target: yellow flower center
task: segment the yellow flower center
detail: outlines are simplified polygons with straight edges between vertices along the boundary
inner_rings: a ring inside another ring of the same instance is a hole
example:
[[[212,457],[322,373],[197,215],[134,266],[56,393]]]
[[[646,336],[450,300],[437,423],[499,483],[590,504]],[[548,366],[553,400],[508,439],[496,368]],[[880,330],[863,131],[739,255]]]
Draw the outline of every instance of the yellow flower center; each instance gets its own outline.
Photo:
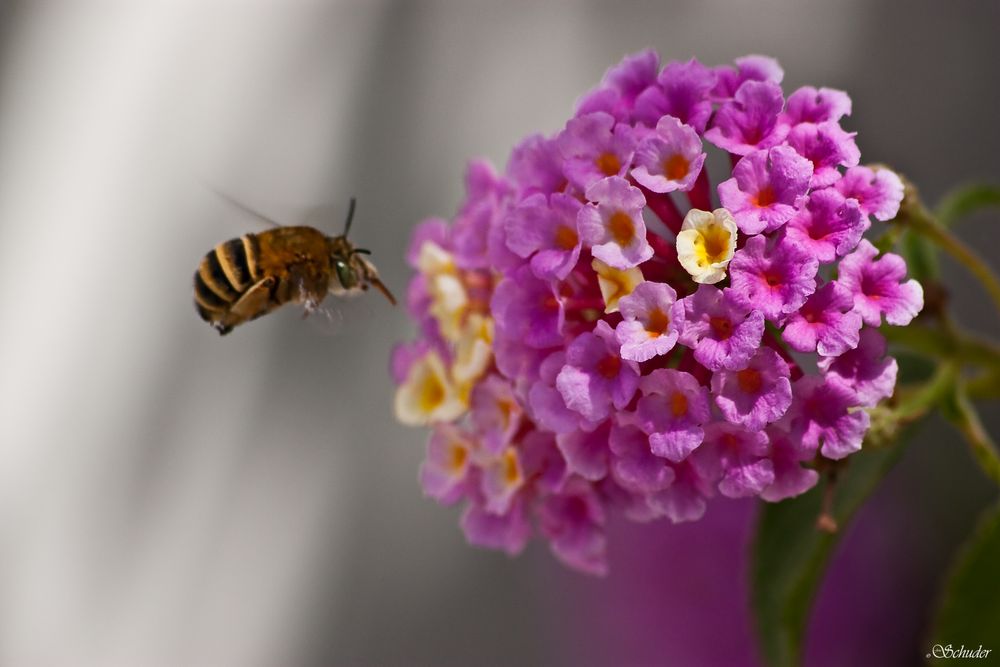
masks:
[[[463,468],[468,458],[468,453],[465,447],[461,444],[456,442],[452,444],[450,451],[450,458],[449,465],[452,470],[456,472]]]
[[[428,373],[424,378],[419,395],[419,402],[421,410],[426,413],[431,413],[442,404],[445,398],[446,394],[445,388],[439,377],[432,373]]]
[[[731,234],[722,226],[713,224],[702,228],[699,235],[694,241],[695,251],[699,265],[705,267],[715,263],[724,261],[729,248]]]

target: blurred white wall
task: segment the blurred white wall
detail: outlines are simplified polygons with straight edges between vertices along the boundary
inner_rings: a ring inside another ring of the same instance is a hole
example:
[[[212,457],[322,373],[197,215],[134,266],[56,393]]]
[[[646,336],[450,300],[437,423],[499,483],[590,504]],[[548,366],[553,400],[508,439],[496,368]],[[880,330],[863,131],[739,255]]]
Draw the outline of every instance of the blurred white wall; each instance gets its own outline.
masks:
[[[409,228],[425,215],[451,215],[460,197],[464,160],[482,154],[500,164],[521,135],[559,129],[575,99],[625,53],[654,45],[666,59],[696,56],[713,65],[753,51],[780,57],[790,82],[856,88],[855,111],[866,129],[892,126],[894,134],[861,134],[866,157],[926,170],[920,151],[904,151],[917,132],[925,142],[932,124],[911,118],[909,128],[883,92],[886,78],[913,94],[919,83],[905,60],[892,61],[879,26],[896,16],[889,3],[709,2],[511,2],[349,0],[324,2],[64,1],[15,4],[4,16],[0,83],[0,665],[232,665],[461,663],[485,654],[499,662],[540,662],[555,655],[538,573],[563,575],[538,548],[519,562],[465,547],[451,512],[423,500],[415,480],[424,435],[393,423],[387,353],[410,325],[377,297],[345,305],[343,331],[330,337],[283,311],[220,338],[195,316],[191,303],[191,276],[202,254],[216,243],[254,228],[254,222],[208,195],[212,185],[282,221],[298,222],[316,205],[331,205],[330,231],[338,229],[348,196],[359,196],[356,240],[370,248],[388,283],[401,295],[408,275],[401,258]],[[971,164],[945,148],[936,155],[958,178],[980,174],[995,140]]]

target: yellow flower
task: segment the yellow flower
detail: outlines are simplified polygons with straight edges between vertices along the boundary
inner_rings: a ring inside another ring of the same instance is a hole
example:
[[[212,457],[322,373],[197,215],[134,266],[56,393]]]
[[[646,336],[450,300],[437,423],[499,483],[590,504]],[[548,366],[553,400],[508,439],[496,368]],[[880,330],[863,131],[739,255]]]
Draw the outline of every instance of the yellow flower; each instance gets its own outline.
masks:
[[[737,226],[731,213],[726,208],[720,208],[710,212],[692,208],[685,217],[681,229],[676,238],[676,247],[679,262],[692,277],[695,282],[701,284],[713,284],[725,279],[726,269],[735,251],[737,239]]]
[[[439,355],[431,350],[423,357],[415,361],[411,367],[406,379],[397,390],[395,398],[395,415],[401,423],[417,426],[440,421],[451,421],[462,415],[468,407],[467,392],[460,391],[453,381]]]
[[[619,299],[630,294],[638,284],[645,282],[641,270],[637,267],[625,270],[620,270],[612,267],[597,259],[592,260],[592,266],[598,276],[598,283],[606,306],[605,313],[617,312]]]
[[[458,384],[473,383],[486,371],[492,360],[492,349],[494,326],[492,318],[473,312],[466,320],[455,346],[455,359],[452,369],[452,374]]]
[[[428,293],[431,297],[429,312],[438,321],[442,335],[448,340],[453,341],[457,340],[461,334],[462,325],[469,305],[469,298],[451,254],[433,242],[427,241],[421,245],[417,263],[419,271],[426,276]]]

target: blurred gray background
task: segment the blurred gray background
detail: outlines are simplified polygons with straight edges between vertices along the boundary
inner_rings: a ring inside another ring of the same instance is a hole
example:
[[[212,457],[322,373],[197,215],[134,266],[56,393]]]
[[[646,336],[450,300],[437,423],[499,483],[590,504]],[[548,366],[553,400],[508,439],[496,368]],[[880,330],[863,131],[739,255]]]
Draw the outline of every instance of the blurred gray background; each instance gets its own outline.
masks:
[[[289,308],[220,339],[192,310],[191,274],[213,244],[256,228],[256,223],[208,193],[211,185],[285,223],[303,222],[318,205],[325,208],[313,223],[338,232],[349,196],[359,197],[354,239],[371,250],[387,284],[402,296],[409,274],[401,259],[410,230],[422,217],[452,214],[462,196],[464,163],[476,155],[500,165],[523,134],[559,130],[579,96],[625,54],[652,45],[665,60],[695,57],[712,66],[751,52],[774,55],[786,69],[785,89],[820,84],[850,91],[864,162],[889,162],[918,183],[929,202],[968,179],[1000,181],[1000,2],[842,1],[515,2],[350,0],[326,1],[65,1],[7,3],[0,15],[0,665],[61,665],[594,664],[651,661],[640,645],[648,635],[596,628],[589,611],[635,573],[622,566],[648,533],[672,534],[669,524],[619,529],[611,543],[612,577],[598,582],[565,571],[537,544],[518,560],[465,546],[455,512],[423,499],[416,478],[425,434],[393,422],[387,360],[392,344],[411,335],[405,314],[374,297],[345,304],[339,334],[329,335]],[[893,641],[915,645],[947,557],[993,491],[971,464],[965,445],[939,424],[930,424],[859,523],[879,524],[876,570],[904,560],[905,627]],[[959,266],[945,265],[960,321],[992,336],[1000,334],[1000,319]],[[959,233],[997,263],[997,215],[972,218]],[[995,406],[987,406],[989,426],[1000,432]]]

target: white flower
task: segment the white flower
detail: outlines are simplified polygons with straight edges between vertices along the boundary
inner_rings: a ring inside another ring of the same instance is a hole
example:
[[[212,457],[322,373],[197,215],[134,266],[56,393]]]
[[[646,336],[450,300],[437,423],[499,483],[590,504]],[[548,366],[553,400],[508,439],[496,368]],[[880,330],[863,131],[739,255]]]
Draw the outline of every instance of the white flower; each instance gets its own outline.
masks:
[[[713,284],[725,279],[726,269],[735,251],[737,239],[737,225],[731,213],[726,208],[719,208],[712,212],[695,209],[691,209],[685,217],[681,229],[676,238],[676,248],[679,262],[692,277],[695,282],[701,284]]]

